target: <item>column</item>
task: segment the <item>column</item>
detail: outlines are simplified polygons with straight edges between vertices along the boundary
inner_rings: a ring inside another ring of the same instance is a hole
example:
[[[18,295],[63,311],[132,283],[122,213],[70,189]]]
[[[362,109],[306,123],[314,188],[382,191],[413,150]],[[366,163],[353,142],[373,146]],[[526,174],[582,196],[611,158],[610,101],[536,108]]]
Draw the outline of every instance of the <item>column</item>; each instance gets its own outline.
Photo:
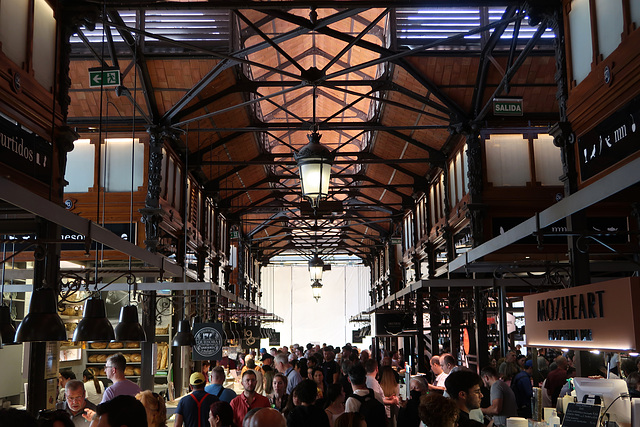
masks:
[[[154,125],[148,128],[149,140],[149,156],[148,173],[147,192],[145,200],[145,207],[139,210],[142,215],[142,221],[145,225],[145,238],[144,242],[148,251],[155,253],[158,247],[160,239],[160,234],[159,225],[162,220],[163,213],[159,201],[161,191],[162,167],[164,138],[169,137],[171,134],[165,129]]]
[[[147,341],[141,343],[141,372],[140,385],[142,390],[149,390],[154,391],[154,365],[153,367],[154,355],[155,329],[156,323],[156,291],[143,291],[143,303],[142,326],[146,335]],[[153,278],[145,278],[145,283],[154,283]]]

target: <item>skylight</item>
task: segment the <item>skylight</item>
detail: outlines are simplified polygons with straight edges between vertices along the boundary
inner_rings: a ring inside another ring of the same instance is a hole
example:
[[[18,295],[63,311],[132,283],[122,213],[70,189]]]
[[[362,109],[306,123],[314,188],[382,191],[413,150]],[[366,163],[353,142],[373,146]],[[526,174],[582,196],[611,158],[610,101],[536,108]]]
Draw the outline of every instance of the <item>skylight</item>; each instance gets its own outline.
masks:
[[[505,8],[403,8],[396,10],[397,30],[397,37],[400,46],[408,47],[421,44],[435,40],[448,38],[500,20],[505,12]],[[453,49],[459,49],[461,45],[470,48],[478,47],[477,42],[482,36],[477,33],[449,45]],[[524,43],[533,36],[538,28],[530,26],[526,22],[519,28],[518,39]],[[502,35],[500,40],[512,40],[515,26],[512,22]],[[542,39],[553,39],[555,34],[548,28]],[[446,47],[439,46],[437,49],[441,50]]]

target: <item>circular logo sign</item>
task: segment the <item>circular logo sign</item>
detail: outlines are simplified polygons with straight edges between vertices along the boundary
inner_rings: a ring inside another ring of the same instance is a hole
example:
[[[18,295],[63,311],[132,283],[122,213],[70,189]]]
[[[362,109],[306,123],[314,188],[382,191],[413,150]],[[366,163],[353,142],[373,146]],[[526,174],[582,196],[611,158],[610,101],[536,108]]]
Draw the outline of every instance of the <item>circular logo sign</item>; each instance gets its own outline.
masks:
[[[208,357],[214,356],[221,351],[223,344],[223,339],[220,333],[217,329],[210,327],[204,327],[196,332],[194,337],[195,339],[194,351],[203,356]]]

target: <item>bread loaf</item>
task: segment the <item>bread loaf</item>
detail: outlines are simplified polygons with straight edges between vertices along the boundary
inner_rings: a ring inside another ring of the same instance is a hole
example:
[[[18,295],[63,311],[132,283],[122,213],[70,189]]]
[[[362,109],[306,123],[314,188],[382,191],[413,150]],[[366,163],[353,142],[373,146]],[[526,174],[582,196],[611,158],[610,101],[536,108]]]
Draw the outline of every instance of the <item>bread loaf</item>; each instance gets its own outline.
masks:
[[[160,368],[158,368],[163,370],[168,368],[168,351],[169,349],[167,344],[162,345],[162,355],[161,359]]]
[[[98,361],[98,355],[94,354],[93,354],[88,357],[88,362],[93,363],[99,362]]]
[[[90,343],[90,348],[95,349],[104,349],[107,347],[107,343],[105,342],[92,342],[94,343]]]
[[[108,348],[113,349],[119,349],[123,348],[123,343],[121,342],[111,342],[108,344]]]
[[[131,362],[140,362],[141,360],[141,354],[137,353],[135,353],[131,355]]]
[[[137,342],[126,342],[125,344],[125,348],[139,348],[140,346],[141,345]]]
[[[97,362],[102,363],[102,362],[106,362],[108,355],[104,354],[101,354],[97,355]]]
[[[156,335],[167,335],[168,333],[169,326],[168,325],[165,327],[156,327],[155,332]]]
[[[132,367],[126,367],[124,372],[125,376],[129,376],[134,375],[134,371]]]
[[[126,362],[128,363],[131,362],[131,355],[129,354],[123,354],[123,358],[124,357]]]
[[[141,376],[141,369],[136,367],[137,368],[133,368],[134,374],[135,375],[139,376],[140,374]]]

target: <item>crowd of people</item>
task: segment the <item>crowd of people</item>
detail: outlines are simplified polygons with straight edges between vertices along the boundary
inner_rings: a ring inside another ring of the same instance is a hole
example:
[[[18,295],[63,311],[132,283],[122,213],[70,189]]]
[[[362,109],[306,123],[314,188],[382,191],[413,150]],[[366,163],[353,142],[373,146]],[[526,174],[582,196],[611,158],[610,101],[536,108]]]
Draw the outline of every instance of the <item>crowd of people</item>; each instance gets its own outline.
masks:
[[[407,398],[400,393],[400,376],[403,372],[402,356],[397,352],[373,355],[367,350],[360,351],[348,344],[341,348],[308,345],[304,347],[262,349],[233,361],[227,358],[214,364],[204,363],[202,371],[195,372],[189,377],[190,393],[180,399],[175,414],[174,427],[420,427],[478,427],[486,425],[505,426],[510,416],[531,417],[531,397],[534,385],[543,389],[544,406],[554,406],[560,397],[569,392],[567,379],[575,373],[571,352],[565,355],[540,352],[535,362],[537,369],[533,369],[534,360],[514,349],[501,358],[493,356],[490,365],[482,368],[479,374],[460,365],[451,354],[446,353],[430,357],[430,372],[411,377]],[[136,384],[125,378],[126,361],[120,353],[107,358],[104,371],[113,384],[105,388],[90,371],[84,371],[82,382],[67,372],[61,372],[59,379],[61,390],[57,410],[43,413],[38,425],[24,411],[0,410],[0,425],[23,425],[29,427],[167,427],[167,411],[163,397],[150,391],[141,391]],[[613,374],[620,374],[627,379],[631,396],[640,396],[640,375],[636,364],[627,359],[623,364],[614,364]],[[224,385],[229,368],[235,370],[242,386],[240,395]]]

